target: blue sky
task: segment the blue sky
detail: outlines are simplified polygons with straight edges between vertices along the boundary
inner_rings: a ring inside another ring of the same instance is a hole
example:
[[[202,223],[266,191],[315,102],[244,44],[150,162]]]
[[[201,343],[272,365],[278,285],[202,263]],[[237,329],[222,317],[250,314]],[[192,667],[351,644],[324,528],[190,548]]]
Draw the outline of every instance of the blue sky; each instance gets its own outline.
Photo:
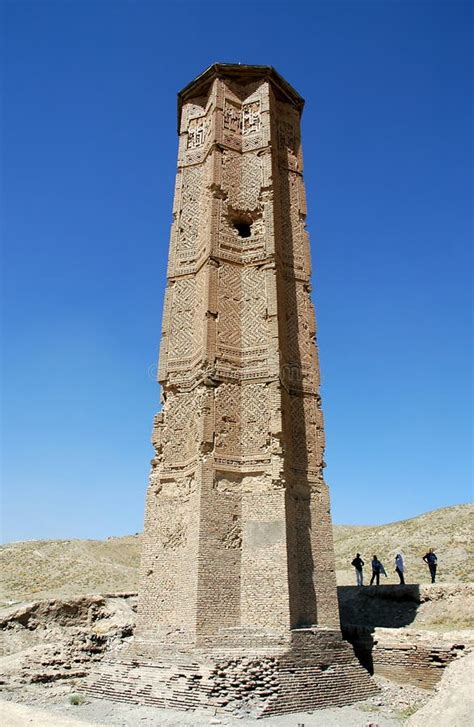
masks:
[[[149,441],[153,415],[158,408],[159,388],[153,379],[159,342],[176,156],[176,92],[214,61],[274,65],[305,98],[303,138],[327,441],[327,478],[335,523],[384,523],[471,499],[471,300],[470,296],[472,67],[472,4],[458,2],[195,2],[17,2],[3,3],[1,24],[3,128],[2,136],[3,302],[3,539],[12,540],[38,538],[103,537],[141,531],[147,474],[152,451]]]

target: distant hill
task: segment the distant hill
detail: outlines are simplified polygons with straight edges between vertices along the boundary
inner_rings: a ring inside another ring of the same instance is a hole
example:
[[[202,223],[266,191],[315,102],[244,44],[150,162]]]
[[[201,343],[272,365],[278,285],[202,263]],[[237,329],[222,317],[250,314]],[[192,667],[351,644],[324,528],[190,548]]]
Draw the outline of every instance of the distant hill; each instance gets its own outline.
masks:
[[[394,571],[394,558],[397,552],[403,553],[407,570],[406,581],[412,583],[429,581],[428,570],[421,557],[433,546],[438,557],[438,580],[446,582],[467,582],[474,581],[474,553],[472,536],[474,523],[474,504],[465,504],[432,511],[414,518],[379,526],[334,526],[334,535],[337,577],[339,585],[355,583],[353,570],[350,564],[356,552],[360,552],[366,564],[366,581],[371,572],[369,566],[372,555],[376,554],[383,563],[388,575],[387,582],[398,582],[398,577]]]
[[[0,570],[2,574],[2,582],[0,588],[0,605],[13,601],[21,601],[60,596],[68,596],[95,593],[122,591],[132,591],[137,589],[137,574],[140,556],[140,536],[127,536],[102,540],[43,540],[16,542],[0,547]]]
[[[137,575],[140,553],[140,536],[127,536],[99,541],[90,540],[30,541],[12,543],[0,547],[0,567],[2,574],[2,583],[0,587],[0,605],[26,600],[101,592],[136,591],[138,583]],[[392,561],[396,552],[402,551],[407,562],[407,582],[428,582],[427,568],[420,559],[429,547],[434,547],[439,557],[439,580],[446,582],[466,582],[474,580],[472,536],[474,513],[474,505],[461,505],[434,511],[412,519],[381,526],[334,526],[334,533],[338,584],[354,583],[354,575],[350,563],[358,550],[369,565],[372,554],[377,554],[384,564],[389,575],[388,582],[396,582],[397,578],[393,572]]]

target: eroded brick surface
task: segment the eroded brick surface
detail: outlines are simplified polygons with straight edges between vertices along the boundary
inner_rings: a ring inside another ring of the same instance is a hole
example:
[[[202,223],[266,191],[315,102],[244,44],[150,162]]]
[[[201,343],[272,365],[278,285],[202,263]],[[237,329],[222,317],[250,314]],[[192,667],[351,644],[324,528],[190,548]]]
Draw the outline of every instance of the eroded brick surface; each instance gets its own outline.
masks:
[[[163,391],[163,411],[157,415],[152,437],[155,450],[147,498],[134,663],[117,665],[94,689],[99,693],[173,705],[233,703],[233,690],[260,704],[260,711],[286,711],[326,701],[340,705],[373,688],[340,635],[328,490],[323,478],[324,431],[320,400],[315,316],[310,296],[310,259],[300,133],[301,97],[276,73],[268,67],[217,65],[198,78],[180,94],[179,151],[158,377]],[[292,628],[318,627],[324,636],[314,633],[304,654],[295,649]],[[217,652],[230,646],[239,653],[232,662],[223,663]],[[185,667],[176,656],[179,650],[193,661]],[[271,648],[281,649],[277,664]],[[254,651],[262,650],[257,668]]]

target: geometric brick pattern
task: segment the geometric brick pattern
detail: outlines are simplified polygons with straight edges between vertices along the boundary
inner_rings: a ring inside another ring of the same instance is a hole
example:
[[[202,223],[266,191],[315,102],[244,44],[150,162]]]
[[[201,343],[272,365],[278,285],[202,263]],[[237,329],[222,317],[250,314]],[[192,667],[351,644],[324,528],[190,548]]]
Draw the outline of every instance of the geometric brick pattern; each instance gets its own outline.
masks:
[[[314,313],[310,295],[310,261],[300,137],[301,97],[270,67],[216,64],[179,94],[179,152],[158,378],[163,391],[163,410],[156,418],[152,437],[155,450],[147,497],[136,636],[131,655],[142,665],[131,700],[145,701],[147,674],[167,674],[160,682],[167,705],[187,703],[175,688],[176,673],[158,660],[166,653],[175,664],[177,649],[201,663],[192,667],[190,680],[203,685],[204,663],[216,663],[216,654],[230,643],[246,664],[255,651],[268,651],[263,671],[271,669],[276,689],[267,693],[264,680],[236,701],[263,713],[276,713],[332,701],[327,669],[335,669],[333,703],[343,703],[355,698],[350,679],[360,692],[373,689],[340,636],[329,498],[323,475],[324,434],[319,395],[319,374]],[[197,691],[199,704],[235,704],[212,678],[209,694]],[[279,650],[278,665],[270,654],[276,639]],[[319,647],[300,653],[301,640]],[[220,671],[231,676],[233,666],[220,667]],[[322,668],[321,643],[328,651]],[[126,683],[133,674],[123,665]]]

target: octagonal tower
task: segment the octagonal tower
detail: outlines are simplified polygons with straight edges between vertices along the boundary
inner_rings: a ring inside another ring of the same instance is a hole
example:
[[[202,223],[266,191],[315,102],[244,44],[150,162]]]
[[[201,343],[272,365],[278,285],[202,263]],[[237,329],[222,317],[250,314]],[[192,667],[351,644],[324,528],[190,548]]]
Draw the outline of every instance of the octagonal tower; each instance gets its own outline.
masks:
[[[320,400],[315,317],[310,295],[310,259],[301,145],[300,119],[304,101],[272,67],[215,64],[180,92],[178,117],[179,149],[158,377],[162,389],[163,409],[156,417],[152,438],[155,450],[147,498],[136,636],[126,659],[105,666],[102,677],[88,687],[97,694],[168,706],[210,706],[268,714],[349,702],[371,692],[372,684],[340,634],[328,489],[323,478],[324,431]],[[119,686],[112,686],[114,672]]]

